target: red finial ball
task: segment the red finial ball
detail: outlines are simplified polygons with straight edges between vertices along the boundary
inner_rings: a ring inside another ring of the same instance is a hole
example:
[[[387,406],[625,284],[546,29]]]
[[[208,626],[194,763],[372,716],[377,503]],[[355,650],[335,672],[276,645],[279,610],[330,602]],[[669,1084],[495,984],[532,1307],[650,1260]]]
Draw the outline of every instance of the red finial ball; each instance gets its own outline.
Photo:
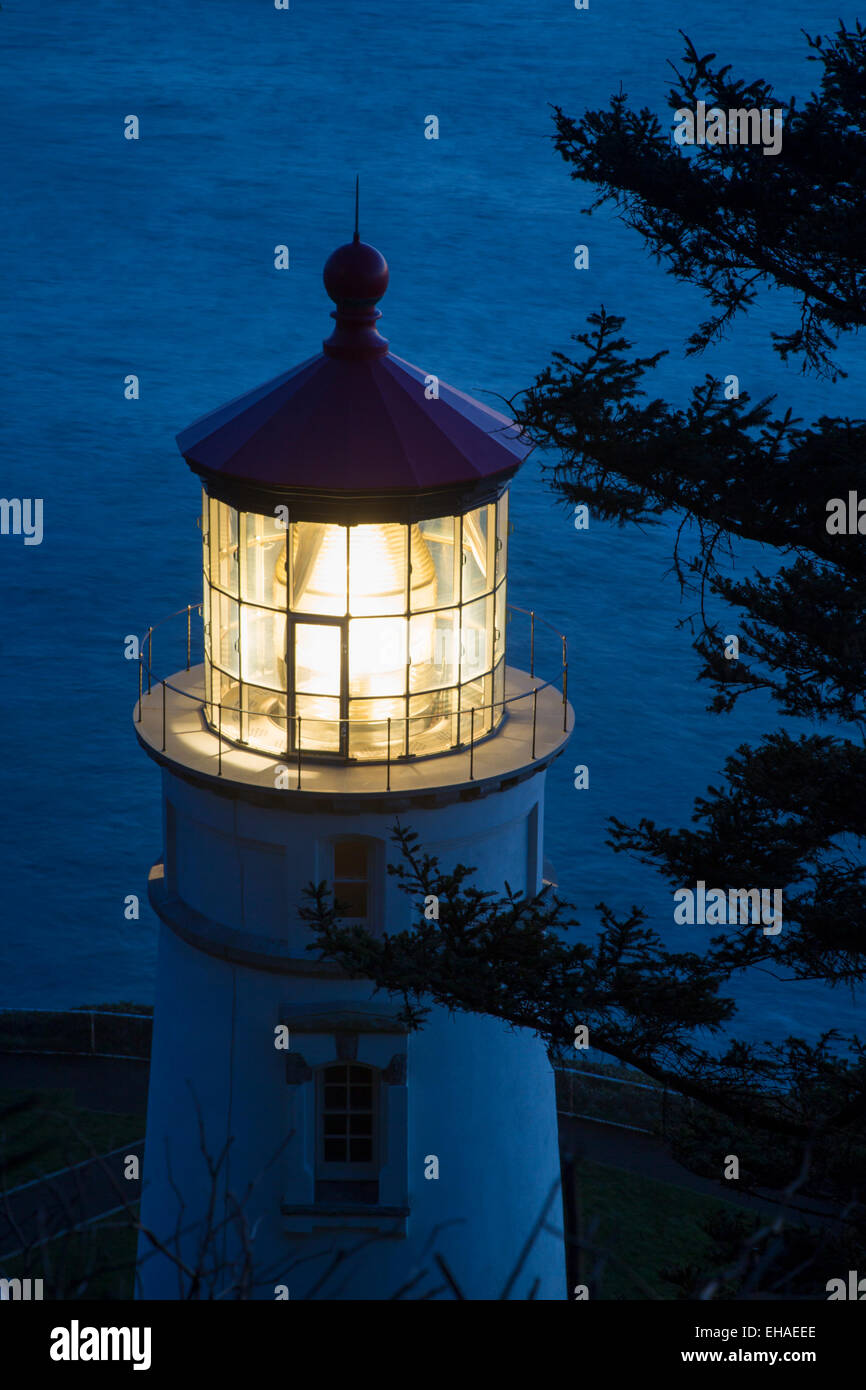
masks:
[[[355,240],[336,249],[326,262],[323,273],[323,281],[329,297],[336,303],[374,303],[384,295],[389,283],[389,273],[387,262],[376,248],[359,240]]]

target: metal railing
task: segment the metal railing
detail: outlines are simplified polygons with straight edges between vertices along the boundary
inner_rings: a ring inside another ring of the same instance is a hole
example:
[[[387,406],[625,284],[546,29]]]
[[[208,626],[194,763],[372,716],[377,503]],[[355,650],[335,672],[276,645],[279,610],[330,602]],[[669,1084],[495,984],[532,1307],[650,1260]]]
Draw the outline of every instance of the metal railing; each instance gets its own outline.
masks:
[[[133,1060],[145,1060],[150,1056],[153,1015],[99,1009],[41,1010],[0,1009],[0,1052],[11,1052],[53,1055],[122,1057]]]
[[[693,1101],[673,1089],[648,1079],[633,1069],[612,1065],[609,1058],[596,1063],[570,1059],[561,1051],[553,1062],[556,1082],[557,1111],[563,1115],[629,1130],[663,1136],[693,1109]]]
[[[166,694],[167,690],[217,714],[215,728],[212,716],[207,720],[217,736],[217,776],[222,776],[223,745],[261,754],[271,752],[277,757],[296,762],[297,789],[302,787],[303,755],[312,756],[317,768],[325,764],[384,765],[387,791],[391,788],[391,769],[396,764],[469,751],[469,781],[475,781],[475,749],[498,730],[503,715],[522,702],[531,701],[531,760],[536,759],[538,694],[545,690],[559,688],[556,681],[561,681],[562,730],[568,731],[567,677],[568,673],[567,638],[534,611],[511,605],[507,606],[508,624],[516,613],[528,618],[528,661],[530,678],[536,682],[531,690],[453,712],[444,717],[457,720],[457,742],[430,752],[393,754],[392,726],[397,725],[404,729],[403,746],[409,746],[408,734],[413,723],[430,720],[429,713],[380,720],[338,716],[324,719],[308,716],[242,711],[240,700],[231,704],[207,698],[206,691],[192,693],[153,671],[153,634],[179,618],[185,619],[185,671],[193,669],[193,613],[200,619],[203,607],[201,603],[187,605],[150,626],[139,645],[137,723],[141,723],[143,696],[151,696],[154,685],[161,687],[162,752],[166,750],[167,720]],[[372,724],[386,725],[385,756],[378,758],[356,758],[319,749],[304,744],[304,730],[319,724],[350,729],[353,724],[368,727]],[[269,749],[223,732],[223,710],[239,721],[244,712],[247,718],[265,717],[274,723],[286,722],[286,738],[283,750]],[[560,666],[555,677],[543,680],[536,675],[537,629],[540,625],[555,635]],[[490,713],[490,727],[476,735],[478,717]],[[464,719],[469,723],[469,739],[460,739]],[[289,724],[295,732],[295,748],[290,747]],[[203,639],[200,660],[204,659]]]

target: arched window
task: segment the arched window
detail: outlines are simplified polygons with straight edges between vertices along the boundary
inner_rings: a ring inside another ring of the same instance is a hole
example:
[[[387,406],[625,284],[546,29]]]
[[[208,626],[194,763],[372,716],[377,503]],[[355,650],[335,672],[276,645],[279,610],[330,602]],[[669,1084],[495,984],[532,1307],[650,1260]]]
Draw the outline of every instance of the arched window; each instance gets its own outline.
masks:
[[[373,1202],[378,1201],[380,1088],[380,1076],[376,1068],[352,1062],[335,1062],[319,1069],[317,1101],[317,1138],[316,1201]]]

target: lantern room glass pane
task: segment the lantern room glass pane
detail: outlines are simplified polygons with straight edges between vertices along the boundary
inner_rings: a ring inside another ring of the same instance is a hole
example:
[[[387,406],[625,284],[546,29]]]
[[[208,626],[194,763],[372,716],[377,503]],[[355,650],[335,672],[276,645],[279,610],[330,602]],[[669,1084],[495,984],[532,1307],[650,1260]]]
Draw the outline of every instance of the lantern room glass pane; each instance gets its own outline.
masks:
[[[285,558],[286,554],[286,528],[280,525],[276,517],[242,512],[240,525],[241,541],[241,597],[258,605],[285,610],[287,605]]]
[[[251,746],[275,753],[283,754],[287,747],[287,734],[286,717],[287,703],[285,694],[252,685],[242,684],[243,740]]]
[[[455,685],[458,679],[459,637],[459,609],[451,609],[443,612],[415,616],[410,621],[410,646],[412,653],[409,688],[411,692]]]
[[[366,697],[398,695],[406,692],[407,638],[408,624],[404,618],[372,618],[349,620],[349,695]]]
[[[203,568],[205,579],[209,579],[210,571],[210,508],[209,499],[205,490],[202,489],[202,508],[200,524],[202,536],[203,554]]]
[[[409,697],[409,752],[418,756],[430,755],[447,750],[457,741],[457,688],[452,688]]]
[[[495,668],[493,676],[493,689],[494,717],[497,721],[502,717],[505,688],[505,663],[503,659]]]
[[[227,738],[240,739],[240,723],[239,706],[240,688],[237,682],[214,667],[212,675],[213,687],[213,724]],[[221,711],[217,706],[221,706]]]
[[[355,525],[349,529],[349,610],[352,615],[361,616],[405,613],[407,605],[408,558],[407,553],[407,527],[397,524]]]
[[[493,595],[463,606],[461,629],[461,675],[462,681],[470,680],[492,667],[493,609]]]
[[[488,674],[476,680],[466,683],[461,690],[460,740],[467,743],[472,739],[477,740],[492,728],[492,676]]]
[[[506,491],[498,500],[496,504],[496,535],[495,558],[495,579],[498,584],[505,575],[507,566],[508,530],[508,492]]]
[[[241,675],[244,681],[278,690],[286,689],[286,618],[285,614],[246,604],[241,604]]]
[[[296,623],[294,627],[295,652],[294,657],[294,689],[299,692],[321,695],[340,695],[340,683],[341,630],[337,625]]]
[[[342,615],[346,613],[347,595],[347,527],[330,523],[296,522],[292,527],[291,567],[292,571],[292,594],[291,607],[296,611],[326,615]]]
[[[239,579],[238,556],[238,511],[224,503],[211,499],[210,510],[211,582],[232,595],[237,597]]]
[[[239,675],[239,604],[218,590],[213,590],[211,597],[211,627],[212,657],[214,664],[235,678]]]
[[[300,717],[300,746],[302,751],[321,752],[340,752],[340,700],[336,698],[297,694],[295,698],[295,715]],[[293,738],[297,748],[298,730],[298,718],[293,718]]]
[[[418,524],[414,524],[409,528],[410,610],[415,612],[425,610],[442,604],[447,601],[442,597],[436,565],[427,539]]]
[[[410,619],[409,635],[410,689],[425,689],[440,683],[436,678],[437,655],[436,646],[436,628],[437,614],[431,612],[418,615]]]
[[[488,591],[493,588],[492,540],[493,506],[484,506],[464,515],[462,531],[462,551],[463,559],[462,598],[464,602]]]
[[[206,660],[210,661],[212,653],[211,636],[211,589],[209,584],[205,582],[203,590],[202,617],[204,641]]]
[[[506,589],[506,583],[504,579],[499,585],[495,593],[494,624],[494,639],[493,660],[495,666],[505,654],[505,632],[507,620]]]
[[[349,753],[351,757],[361,758],[386,759],[388,755],[389,719],[391,720],[390,733],[390,755],[395,758],[403,753],[405,733],[405,700],[401,697],[371,699],[349,699]]]
[[[416,548],[415,531],[423,542],[432,564],[435,577],[435,591],[432,596],[422,584],[413,592],[411,604],[413,611],[428,607],[445,607],[457,602],[459,598],[459,568],[456,535],[459,522],[454,516],[420,521],[413,529],[413,556]],[[413,558],[413,571],[416,566]]]

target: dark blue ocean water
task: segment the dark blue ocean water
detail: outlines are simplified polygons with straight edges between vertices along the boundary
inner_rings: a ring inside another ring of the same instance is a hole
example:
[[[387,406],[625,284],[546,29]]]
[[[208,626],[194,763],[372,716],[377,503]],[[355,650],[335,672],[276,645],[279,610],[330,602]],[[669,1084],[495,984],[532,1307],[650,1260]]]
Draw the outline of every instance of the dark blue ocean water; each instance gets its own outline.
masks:
[[[132,737],[135,668],[123,660],[123,637],[200,596],[197,486],[175,449],[174,434],[194,418],[314,353],[331,325],[320,276],[326,254],[350,236],[353,174],[362,174],[362,236],[382,249],[392,267],[382,326],[395,352],[470,392],[510,396],[525,385],[599,304],[628,315],[628,333],[644,351],[668,347],[657,391],[682,400],[697,375],[733,372],[754,398],[776,391],[808,420],[824,411],[862,413],[863,361],[847,354],[848,380],[834,389],[780,366],[767,334],[790,321],[789,304],[776,296],[701,362],[685,359],[681,343],[705,308],[697,294],[669,280],[612,214],[581,215],[590,198],[550,148],[550,102],[579,115],[623,85],[635,102],[660,107],[682,49],[677,27],[748,75],[772,77],[781,93],[805,92],[816,79],[799,30],[832,30],[836,4],[693,0],[691,6],[598,0],[579,13],[568,0],[470,0],[432,6],[393,1],[294,0],[288,13],[263,0],[47,3],[4,0],[0,23],[5,59],[0,136],[8,195],[0,240],[5,285],[1,495],[44,498],[45,534],[41,547],[0,537],[0,707],[3,751],[0,1005],[54,1006],[153,997],[156,925],[146,907],[138,923],[123,920],[124,895],[140,893],[159,844],[159,777]],[[514,487],[510,601],[534,607],[568,635],[577,729],[569,752],[549,774],[547,851],[591,931],[595,902],[645,903],[669,940],[696,946],[701,928],[673,928],[669,887],[604,846],[606,816],[686,824],[694,796],[717,776],[727,751],[778,721],[759,699],[727,719],[707,715],[676,585],[668,575],[671,531],[575,530],[530,461]],[[740,1031],[753,1037],[853,1023],[851,997],[759,977],[742,982]],[[591,790],[573,790],[571,767],[590,764]],[[590,271],[574,271],[572,247],[590,244]],[[290,246],[291,270],[273,269],[275,244]],[[140,376],[141,400],[124,400],[125,374]],[[123,139],[125,115],[139,115],[141,139]],[[439,116],[440,140],[424,140],[424,117]]]

